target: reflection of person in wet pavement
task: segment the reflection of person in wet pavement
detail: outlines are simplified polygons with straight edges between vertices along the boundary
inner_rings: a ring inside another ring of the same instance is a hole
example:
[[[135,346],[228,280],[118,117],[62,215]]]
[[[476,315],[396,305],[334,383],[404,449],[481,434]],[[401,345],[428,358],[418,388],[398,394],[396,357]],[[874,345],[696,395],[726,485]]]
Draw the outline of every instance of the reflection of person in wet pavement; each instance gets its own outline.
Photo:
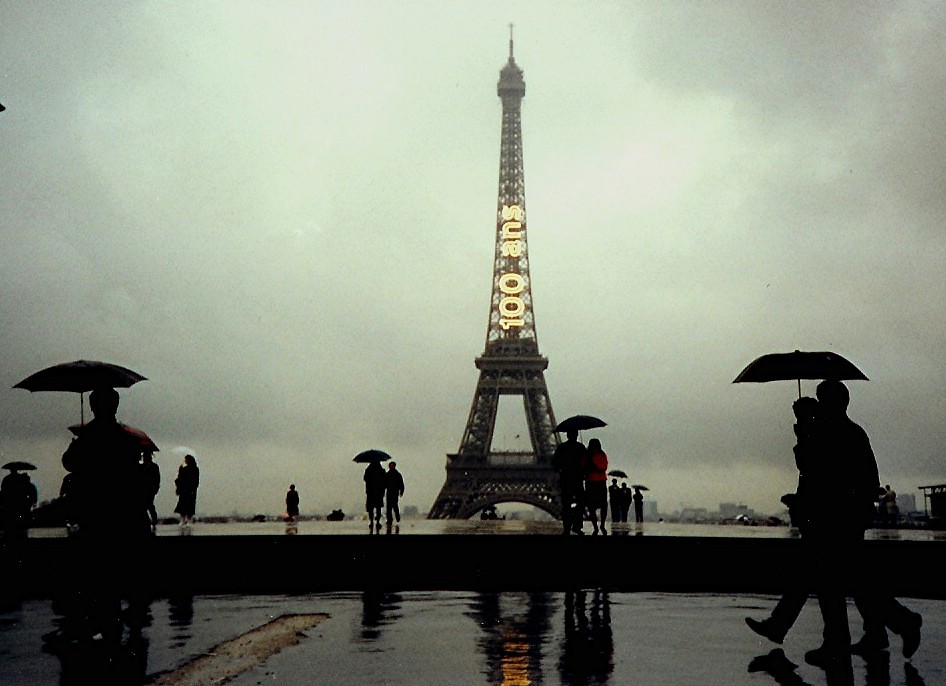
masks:
[[[822,646],[805,654],[807,662],[823,666],[852,652],[864,655],[887,649],[888,643],[886,627],[900,635],[903,641],[902,652],[905,657],[910,658],[919,646],[922,618],[896,601],[885,587],[885,578],[871,573],[876,566],[866,557],[863,543],[865,530],[871,526],[879,480],[876,462],[867,433],[847,416],[849,394],[845,385],[838,381],[822,381],[816,389],[820,412],[814,435],[815,443],[812,461],[804,465],[805,483],[804,509],[809,521],[809,536],[818,572],[816,583],[824,625]],[[855,603],[863,618],[864,636],[854,647],[850,642],[845,591],[852,587]]]
[[[94,419],[82,428],[62,456],[62,464],[71,475],[69,494],[71,510],[78,528],[72,539],[76,545],[70,579],[76,584],[72,610],[64,619],[62,630],[46,636],[53,642],[84,641],[98,635],[111,642],[120,640],[123,629],[120,615],[122,597],[128,597],[133,603],[142,601],[136,572],[142,568],[144,544],[151,536],[147,513],[141,498],[140,446],[136,438],[127,433],[115,418],[119,403],[119,393],[111,388],[93,390],[89,400]]]
[[[559,669],[562,684],[569,685],[602,684],[607,683],[613,671],[614,649],[610,613],[610,601],[607,591],[597,590],[592,593],[590,610],[586,605],[586,593],[582,591],[569,591],[565,593],[564,629]]]
[[[563,534],[567,535],[572,531],[581,534],[585,506],[584,499],[584,473],[587,456],[587,449],[578,439],[578,431],[573,429],[566,432],[566,440],[557,447],[552,458],[552,465],[559,472],[562,514]]]
[[[366,467],[363,478],[365,483],[366,503],[366,509],[369,521],[369,529],[373,530],[376,526],[380,531],[380,523],[386,486],[386,477],[385,472],[379,461],[372,461]]]
[[[607,534],[605,523],[607,515],[607,477],[608,459],[598,439],[590,439],[588,446],[585,479],[585,500],[595,536],[599,533],[599,522],[601,534]]]
[[[193,455],[187,454],[179,468],[175,481],[176,493],[178,497],[178,501],[174,511],[181,516],[181,524],[186,526],[190,523],[196,513],[196,499],[199,486],[199,469]]]
[[[285,497],[286,513],[288,522],[293,523],[299,514],[299,494],[294,485],[291,483]]]

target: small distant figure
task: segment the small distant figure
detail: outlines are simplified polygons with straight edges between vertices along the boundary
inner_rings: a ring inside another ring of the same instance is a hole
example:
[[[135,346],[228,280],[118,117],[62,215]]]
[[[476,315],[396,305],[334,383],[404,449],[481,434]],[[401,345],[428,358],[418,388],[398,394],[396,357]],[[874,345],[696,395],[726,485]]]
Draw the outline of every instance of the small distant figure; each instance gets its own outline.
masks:
[[[607,514],[607,480],[608,458],[602,448],[599,440],[595,438],[589,441],[585,478],[585,498],[593,529],[593,535],[597,535],[599,531],[604,535],[608,534],[605,525]]]
[[[289,488],[286,494],[285,499],[287,519],[287,522],[293,523],[299,514],[299,494],[294,484],[290,484]]]
[[[632,495],[635,514],[635,523],[643,523],[643,503],[644,497],[640,486],[635,486],[633,496]]]
[[[884,486],[884,492],[880,499],[879,506],[879,512],[883,525],[888,526],[897,526],[899,519],[899,509],[897,503],[897,494],[889,484]]]
[[[158,464],[153,461],[153,453],[149,451],[142,452],[142,461],[141,465],[143,494],[144,496],[146,509],[149,517],[151,532],[152,534],[156,533],[156,528],[158,521],[155,503],[155,498],[160,488],[160,470]]]
[[[326,515],[326,521],[342,521],[346,518],[344,512],[340,509],[333,509],[332,512]]]
[[[627,483],[622,483],[619,494],[620,518],[619,522],[628,523],[629,512],[633,499],[633,495]]]
[[[620,488],[616,478],[613,478],[608,488],[608,499],[610,507],[612,523],[616,523],[621,521],[621,499]]]
[[[392,513],[396,522],[400,523],[400,515],[398,503],[400,498],[404,493],[404,482],[402,474],[396,468],[396,462],[392,460],[388,465],[388,470],[385,475],[386,509],[386,521],[390,527],[392,520]]]
[[[176,493],[179,497],[174,512],[181,516],[181,525],[186,526],[190,524],[195,514],[197,492],[199,485],[199,469],[194,456],[189,454],[184,457],[183,463],[179,467],[177,476],[175,480]]]
[[[369,522],[369,529],[376,527],[380,529],[381,514],[386,490],[386,474],[379,461],[372,461],[367,466],[364,473],[366,500],[366,506]]]
[[[587,457],[587,449],[578,439],[578,430],[572,429],[566,432],[566,440],[557,447],[552,458],[552,465],[558,471],[560,479],[560,492],[562,512],[563,536],[571,533],[582,534],[582,524],[585,507],[584,496],[584,474]]]
[[[10,473],[0,482],[0,509],[3,515],[3,525],[6,537],[24,536],[28,530],[30,514],[38,499],[38,491],[27,473],[21,472],[17,466],[9,466]]]

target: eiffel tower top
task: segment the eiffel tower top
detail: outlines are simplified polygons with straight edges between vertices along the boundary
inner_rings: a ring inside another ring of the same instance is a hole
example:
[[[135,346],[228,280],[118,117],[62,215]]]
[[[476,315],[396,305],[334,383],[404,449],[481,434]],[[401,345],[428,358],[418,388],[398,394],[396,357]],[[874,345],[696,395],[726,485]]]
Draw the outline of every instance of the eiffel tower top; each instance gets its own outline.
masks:
[[[537,363],[539,356],[533,312],[527,241],[522,138],[521,129],[521,102],[525,94],[525,85],[522,69],[515,63],[512,30],[510,26],[509,59],[501,70],[496,92],[502,101],[502,122],[500,164],[492,293],[485,351],[483,358],[530,358]]]

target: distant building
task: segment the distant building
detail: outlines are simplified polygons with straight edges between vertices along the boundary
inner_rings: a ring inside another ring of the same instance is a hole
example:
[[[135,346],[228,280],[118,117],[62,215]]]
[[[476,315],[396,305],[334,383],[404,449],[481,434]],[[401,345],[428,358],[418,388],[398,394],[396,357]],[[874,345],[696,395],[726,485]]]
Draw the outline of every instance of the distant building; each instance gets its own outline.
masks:
[[[710,518],[707,508],[683,507],[680,512],[680,519],[687,521],[705,521]]]
[[[418,518],[420,514],[417,506],[413,505],[405,505],[401,510],[402,516],[407,519],[414,518]]]
[[[719,508],[719,512],[720,518],[724,520],[733,519],[740,515],[744,515],[751,518],[755,517],[756,513],[745,504],[727,503],[720,503]]]
[[[645,500],[643,503],[643,516],[645,521],[656,521],[660,519],[660,515],[658,509],[657,502]]]
[[[916,498],[914,494],[898,494],[896,498],[897,507],[898,507],[901,514],[917,513]]]

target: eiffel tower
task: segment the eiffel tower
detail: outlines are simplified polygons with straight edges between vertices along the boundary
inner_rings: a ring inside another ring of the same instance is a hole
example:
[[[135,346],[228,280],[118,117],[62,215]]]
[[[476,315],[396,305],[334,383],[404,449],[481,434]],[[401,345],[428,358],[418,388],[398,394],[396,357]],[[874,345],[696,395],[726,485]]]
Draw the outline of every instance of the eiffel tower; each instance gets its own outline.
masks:
[[[533,312],[527,243],[521,119],[521,102],[525,92],[523,73],[514,60],[512,35],[510,35],[508,63],[501,69],[497,91],[502,103],[502,124],[495,250],[491,301],[485,350],[475,361],[480,374],[467,424],[457,453],[447,455],[446,481],[428,514],[429,519],[467,519],[487,507],[506,502],[529,503],[559,518],[562,513],[557,474],[551,465],[551,458],[559,442],[554,415],[544,376],[549,361],[539,353]],[[517,395],[522,397],[532,450],[528,452],[495,452],[491,449],[500,395]]]

